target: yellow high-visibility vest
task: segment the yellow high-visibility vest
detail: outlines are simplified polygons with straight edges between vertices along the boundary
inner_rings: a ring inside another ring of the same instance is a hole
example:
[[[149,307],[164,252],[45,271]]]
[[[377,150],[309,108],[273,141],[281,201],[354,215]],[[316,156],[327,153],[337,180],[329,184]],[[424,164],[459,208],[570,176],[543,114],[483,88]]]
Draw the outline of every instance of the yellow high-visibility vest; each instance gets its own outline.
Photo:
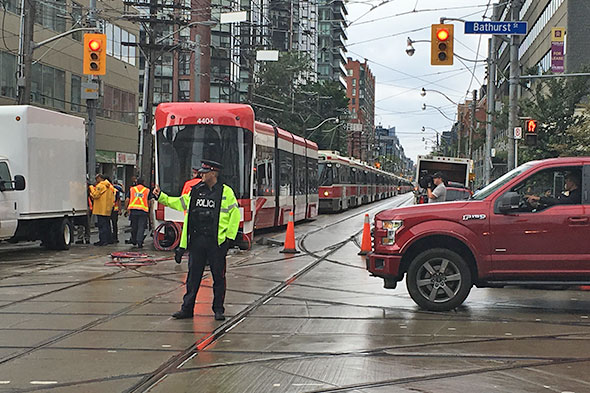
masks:
[[[141,210],[147,212],[149,211],[148,204],[148,195],[149,189],[142,185],[138,185],[130,188],[130,201],[128,209],[132,209]]]

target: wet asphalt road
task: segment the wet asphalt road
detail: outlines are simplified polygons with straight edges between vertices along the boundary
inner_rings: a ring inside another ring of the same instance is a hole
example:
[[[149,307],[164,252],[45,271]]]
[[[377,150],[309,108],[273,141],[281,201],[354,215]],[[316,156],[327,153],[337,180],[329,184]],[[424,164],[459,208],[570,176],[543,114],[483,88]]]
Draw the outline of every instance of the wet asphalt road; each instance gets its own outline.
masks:
[[[0,391],[107,392],[445,392],[590,392],[590,292],[575,290],[536,290],[520,288],[473,289],[464,306],[450,313],[422,312],[411,300],[402,282],[396,290],[384,290],[380,279],[369,277],[357,252],[365,211],[372,216],[379,210],[410,202],[407,194],[340,214],[320,216],[316,221],[296,225],[298,246],[303,252],[291,257],[279,253],[280,247],[257,245],[249,252],[237,252],[228,259],[228,286],[225,322],[215,322],[211,308],[211,279],[204,280],[193,320],[172,320],[169,315],[179,309],[187,264],[176,265],[167,254],[147,249],[150,255],[160,259],[156,264],[132,269],[108,265],[110,252],[130,250],[125,244],[111,247],[75,246],[68,252],[50,252],[33,245],[0,245]],[[283,232],[264,235],[282,240]]]

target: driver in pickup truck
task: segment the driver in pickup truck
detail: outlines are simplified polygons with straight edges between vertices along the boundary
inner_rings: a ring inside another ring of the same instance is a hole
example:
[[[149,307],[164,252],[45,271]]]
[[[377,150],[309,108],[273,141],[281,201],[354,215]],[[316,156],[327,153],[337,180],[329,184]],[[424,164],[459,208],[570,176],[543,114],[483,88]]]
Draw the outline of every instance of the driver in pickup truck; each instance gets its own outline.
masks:
[[[542,205],[551,206],[558,204],[580,204],[581,200],[580,177],[573,173],[568,173],[565,178],[564,188],[566,192],[561,194],[555,198],[546,196],[537,196],[533,195],[527,196],[529,203],[533,204],[537,203]]]

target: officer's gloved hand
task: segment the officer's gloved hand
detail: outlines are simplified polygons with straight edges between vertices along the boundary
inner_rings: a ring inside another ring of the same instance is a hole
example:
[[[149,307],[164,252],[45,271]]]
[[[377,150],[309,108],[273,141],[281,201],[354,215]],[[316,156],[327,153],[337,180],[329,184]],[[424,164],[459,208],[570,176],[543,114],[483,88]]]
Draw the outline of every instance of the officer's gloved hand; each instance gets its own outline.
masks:
[[[186,250],[182,248],[178,248],[175,250],[175,254],[174,258],[177,264],[180,264],[185,251]]]

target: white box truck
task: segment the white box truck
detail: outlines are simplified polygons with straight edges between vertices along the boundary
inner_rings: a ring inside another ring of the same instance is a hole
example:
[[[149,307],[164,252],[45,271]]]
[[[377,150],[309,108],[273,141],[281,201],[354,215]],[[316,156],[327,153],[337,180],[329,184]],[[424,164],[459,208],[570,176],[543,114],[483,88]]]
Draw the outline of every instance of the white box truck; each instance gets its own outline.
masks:
[[[42,240],[45,247],[53,249],[69,249],[74,237],[74,225],[84,225],[87,218],[86,153],[85,130],[84,119],[32,106],[0,106],[0,240],[7,240],[11,242]]]
[[[458,187],[469,189],[470,181],[470,176],[473,166],[472,160],[465,158],[438,156],[420,155],[417,157],[416,172],[416,177],[419,187],[417,191],[415,191],[416,203],[424,203],[428,200],[426,192],[426,187],[427,183],[431,182],[432,176],[437,172],[443,172],[447,186]],[[460,193],[460,195],[466,194],[470,191],[465,190],[465,193]]]

